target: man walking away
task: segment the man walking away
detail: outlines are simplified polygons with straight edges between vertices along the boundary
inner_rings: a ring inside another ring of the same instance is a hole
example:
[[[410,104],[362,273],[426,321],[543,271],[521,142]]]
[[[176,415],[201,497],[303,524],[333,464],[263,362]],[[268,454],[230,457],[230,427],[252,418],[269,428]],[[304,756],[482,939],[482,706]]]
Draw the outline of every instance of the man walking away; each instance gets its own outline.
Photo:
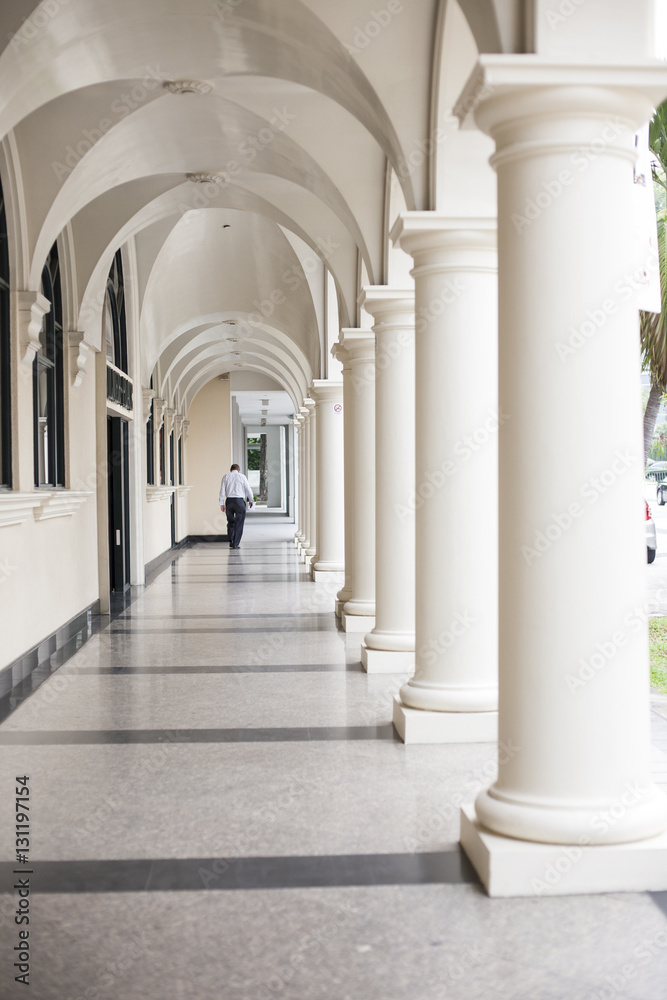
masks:
[[[253,493],[247,478],[240,471],[239,464],[232,464],[229,473],[225,474],[222,480],[219,499],[221,511],[226,512],[229,546],[238,550],[241,541],[246,513],[246,496],[249,501],[249,505],[252,509],[254,498]]]

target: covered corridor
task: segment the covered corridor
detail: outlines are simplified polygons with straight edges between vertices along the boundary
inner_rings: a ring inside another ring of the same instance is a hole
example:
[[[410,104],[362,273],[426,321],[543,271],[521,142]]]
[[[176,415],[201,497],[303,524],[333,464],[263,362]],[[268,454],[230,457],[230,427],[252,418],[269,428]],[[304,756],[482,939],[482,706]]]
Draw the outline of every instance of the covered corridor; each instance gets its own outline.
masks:
[[[380,0],[154,0],[27,0],[0,3],[0,759],[2,771],[3,990],[34,983],[40,1000],[162,998],[238,999],[495,997],[503,983],[520,998],[611,1000],[609,990],[654,1000],[666,960],[667,826],[665,708],[650,693],[639,314],[662,309],[648,123],[667,94],[667,2],[659,0]],[[230,550],[219,484],[232,463],[251,478],[255,501],[240,550]],[[653,610],[667,605],[661,536],[650,578]],[[141,950],[121,968],[133,932]],[[15,922],[34,901],[35,923]]]
[[[458,808],[495,777],[497,755],[494,745],[403,745],[391,728],[392,696],[404,677],[368,676],[359,664],[358,643],[335,624],[328,584],[312,582],[293,549],[293,524],[259,515],[248,517],[247,536],[240,551],[203,543],[187,549],[155,575],[151,583],[44,681],[0,726],[0,782],[8,790],[19,772],[29,774],[35,838],[31,991],[40,1000],[95,998],[149,1000],[321,1000],[450,1000],[503,997],[513,1000],[587,1000],[617,995],[645,1000],[662,999],[667,975],[667,893],[630,893],[533,899],[489,899],[458,845]],[[655,779],[667,785],[667,719],[654,714]],[[24,996],[21,984],[10,989],[12,952],[4,947],[0,960],[4,998]],[[6,892],[1,903],[3,938],[11,937],[15,899]],[[562,851],[544,878],[568,877]],[[5,794],[1,822],[8,830],[13,801]]]

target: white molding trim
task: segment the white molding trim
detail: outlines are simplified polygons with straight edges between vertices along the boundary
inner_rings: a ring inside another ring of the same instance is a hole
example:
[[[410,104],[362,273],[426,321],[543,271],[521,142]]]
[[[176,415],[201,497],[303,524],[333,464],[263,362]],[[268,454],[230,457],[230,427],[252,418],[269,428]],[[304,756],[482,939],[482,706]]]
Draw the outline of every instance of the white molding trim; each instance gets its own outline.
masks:
[[[95,353],[95,349],[84,340],[84,333],[77,331],[69,331],[68,336],[70,351],[70,375],[72,382],[72,388],[76,389],[81,386],[86,375],[86,365],[89,356]]]
[[[188,493],[193,489],[193,485],[180,485],[176,487],[176,490],[179,498],[184,496]]]
[[[94,496],[92,491],[59,490],[54,492],[40,493],[33,494],[39,500],[34,510],[35,520],[40,521],[65,516],[70,516],[77,512],[90,496]]]
[[[19,348],[22,356],[20,362],[30,368],[41,346],[40,337],[43,318],[50,310],[51,306],[47,298],[39,292],[17,291],[19,337],[20,337]]]
[[[147,423],[151,414],[151,404],[156,394],[155,390],[150,388],[142,388],[143,417],[145,422]]]
[[[155,502],[170,498],[177,488],[177,487],[165,485],[159,485],[155,486],[146,486],[146,498],[148,502]]]
[[[29,518],[31,511],[41,503],[41,497],[34,493],[23,493],[3,490],[0,494],[0,527],[21,524]]]

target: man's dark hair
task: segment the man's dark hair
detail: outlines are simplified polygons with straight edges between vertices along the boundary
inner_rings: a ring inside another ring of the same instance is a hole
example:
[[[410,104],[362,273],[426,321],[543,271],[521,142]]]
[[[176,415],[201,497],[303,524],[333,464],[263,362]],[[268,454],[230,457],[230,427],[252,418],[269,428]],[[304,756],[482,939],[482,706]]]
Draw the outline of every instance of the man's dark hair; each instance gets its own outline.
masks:
[[[237,464],[232,464],[230,468],[230,472],[233,471],[240,471],[240,466]]]

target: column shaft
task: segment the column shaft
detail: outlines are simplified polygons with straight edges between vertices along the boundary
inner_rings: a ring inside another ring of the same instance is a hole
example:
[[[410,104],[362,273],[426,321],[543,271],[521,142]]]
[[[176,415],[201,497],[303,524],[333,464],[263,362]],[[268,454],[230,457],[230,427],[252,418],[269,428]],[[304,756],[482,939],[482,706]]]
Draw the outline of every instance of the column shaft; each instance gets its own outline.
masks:
[[[414,291],[378,287],[364,289],[361,305],[375,318],[374,330],[377,340],[375,360],[376,578],[376,627],[366,635],[362,647],[362,664],[368,672],[394,672],[415,669],[415,542],[414,492],[415,448],[415,334]]]
[[[344,461],[344,552],[345,580],[343,588],[337,593],[335,603],[335,613],[338,618],[342,617],[344,604],[353,595],[352,583],[354,558],[353,467],[353,450],[354,428],[352,421],[354,409],[352,397],[353,391],[349,352],[339,341],[333,346],[332,353],[342,364],[343,385]]]
[[[404,216],[399,225],[401,246],[414,256],[416,291],[416,376],[419,389],[416,406],[416,484],[410,501],[416,513],[416,675],[401,690],[393,718],[405,741],[483,741],[496,739],[498,618],[497,549],[497,473],[498,431],[502,421],[497,404],[497,264],[495,220],[441,218],[430,212]]]
[[[343,607],[343,625],[346,631],[366,631],[374,626],[375,606],[375,453],[374,370],[375,338],[369,330],[342,330],[341,335],[343,345],[349,351],[350,387],[349,400],[352,408],[349,425],[351,430],[351,453],[349,465],[353,547],[351,581],[352,593]]]
[[[655,76],[667,83],[665,68],[607,67],[594,80],[576,66],[550,67],[548,84],[536,88],[533,73],[512,56],[499,86],[476,110],[477,123],[495,139],[499,205],[499,385],[501,410],[507,417],[500,439],[500,771],[496,783],[476,799],[478,827],[471,809],[462,816],[462,841],[472,857],[494,856],[487,869],[506,878],[503,891],[538,892],[528,876],[554,849],[521,851],[521,840],[576,846],[576,864],[562,882],[561,892],[657,887],[658,869],[667,886],[667,801],[649,780],[647,634],[641,611],[645,602],[646,560],[642,497],[643,467],[637,301],[633,294],[633,201],[634,131],[651,113],[650,99],[639,91]],[[631,851],[608,846],[633,842]]]
[[[309,410],[309,497],[308,501],[309,507],[309,537],[310,543],[304,551],[305,560],[306,564],[311,564],[317,553],[317,418],[316,405],[314,399],[309,399],[304,402]]]
[[[344,499],[343,476],[343,384],[323,380],[314,382],[312,396],[316,400],[317,466],[317,557],[310,570],[314,580],[324,579],[328,573],[344,571]]]

